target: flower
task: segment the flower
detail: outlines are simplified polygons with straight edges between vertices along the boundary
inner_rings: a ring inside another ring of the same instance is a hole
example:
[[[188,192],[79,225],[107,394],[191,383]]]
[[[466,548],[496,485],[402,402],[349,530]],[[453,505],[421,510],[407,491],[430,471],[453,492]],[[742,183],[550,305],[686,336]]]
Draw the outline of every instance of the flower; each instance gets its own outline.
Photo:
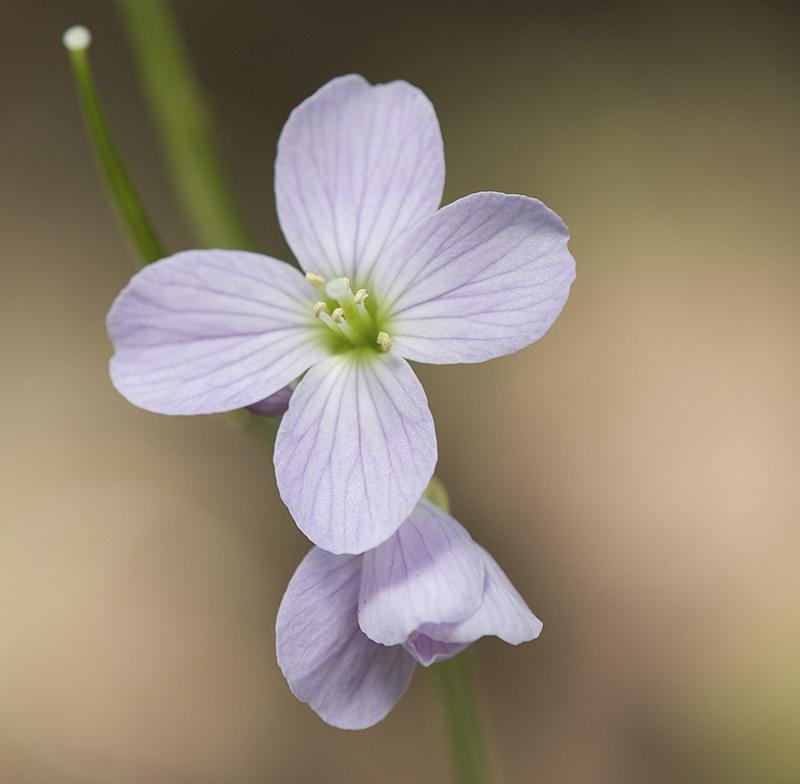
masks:
[[[218,250],[188,250],[152,264],[135,275],[112,306],[106,323],[116,351],[109,365],[113,384],[131,403],[154,412],[185,415],[227,411],[259,402],[301,376],[278,432],[274,460],[279,493],[300,528],[316,544],[334,553],[361,553],[385,541],[410,514],[433,472],[437,457],[435,430],[424,391],[406,359],[437,364],[483,361],[516,351],[542,337],[561,311],[574,276],[574,262],[567,249],[568,231],[558,216],[534,198],[490,192],[472,194],[440,209],[445,170],[441,135],[433,107],[421,91],[402,81],[372,86],[358,75],[333,79],[292,111],[278,143],[275,184],[278,215],[284,234],[306,275],[276,259],[253,253]]]
[[[401,697],[411,679],[416,662],[426,666],[453,656],[484,635],[494,635],[514,645],[537,638],[542,626],[492,557],[478,545],[455,519],[424,499],[392,537],[375,549],[360,555],[331,554],[315,546],[304,558],[291,579],[279,608],[276,627],[277,660],[294,696],[307,703],[329,724],[344,729],[364,729],[383,719]]]

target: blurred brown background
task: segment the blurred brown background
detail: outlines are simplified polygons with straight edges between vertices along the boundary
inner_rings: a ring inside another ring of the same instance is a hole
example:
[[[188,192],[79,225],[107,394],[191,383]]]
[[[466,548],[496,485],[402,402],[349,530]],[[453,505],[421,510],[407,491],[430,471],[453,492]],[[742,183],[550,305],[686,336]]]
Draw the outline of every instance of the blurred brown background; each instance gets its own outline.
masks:
[[[209,100],[226,165],[263,249],[286,256],[273,205],[272,168],[277,135],[292,106],[334,75],[358,70],[374,82],[402,77],[422,87],[438,108],[448,160],[446,202],[477,189],[537,195],[564,216],[572,230],[579,275],[565,312],[544,340],[516,356],[478,366],[420,368],[441,438],[440,474],[451,489],[456,514],[503,565],[546,626],[540,641],[518,649],[483,640],[474,650],[501,781],[562,783],[719,782],[786,784],[800,781],[800,529],[800,415],[798,212],[800,201],[800,23],[791,3],[417,3],[182,0],[175,7]],[[166,418],[136,410],[115,393],[106,376],[105,311],[134,266],[96,174],[60,42],[61,31],[78,21],[92,27],[98,85],[123,154],[171,248],[193,245],[171,193],[114,6],[99,0],[2,0],[0,160],[2,411],[0,474],[0,781],[15,784],[290,782],[440,782],[449,772],[429,677],[420,669],[407,696],[383,724],[360,734],[333,730],[293,699],[275,663],[273,627],[279,597],[307,545],[277,499],[268,449],[221,418]]]

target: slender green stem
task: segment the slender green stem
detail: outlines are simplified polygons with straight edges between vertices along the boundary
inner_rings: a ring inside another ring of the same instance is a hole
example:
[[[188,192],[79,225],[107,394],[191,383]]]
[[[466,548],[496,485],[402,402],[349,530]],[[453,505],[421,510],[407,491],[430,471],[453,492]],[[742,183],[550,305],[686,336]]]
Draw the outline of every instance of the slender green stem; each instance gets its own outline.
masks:
[[[151,262],[165,255],[162,245],[136,192],[112,141],[97,95],[88,54],[91,37],[87,29],[75,26],[65,33],[64,42],[68,50],[73,74],[92,145],[114,203],[144,263]]]
[[[454,780],[456,784],[489,784],[491,777],[488,750],[481,720],[479,700],[475,692],[471,661],[467,652],[463,652],[452,659],[434,665],[429,669],[435,681],[445,719],[454,769]],[[449,512],[450,508],[449,495],[443,482],[435,476],[430,481],[424,493],[425,498]]]
[[[474,689],[471,660],[465,652],[454,658],[434,665],[430,669],[439,694],[446,724],[454,767],[454,783],[459,784],[488,784],[492,780],[485,735],[480,716],[479,701]]]
[[[191,64],[172,11],[164,0],[117,0],[135,55],[142,84],[159,132],[174,185],[188,219],[201,242],[210,247],[233,248],[253,248],[252,244],[215,153],[207,115],[199,86],[192,71]]]

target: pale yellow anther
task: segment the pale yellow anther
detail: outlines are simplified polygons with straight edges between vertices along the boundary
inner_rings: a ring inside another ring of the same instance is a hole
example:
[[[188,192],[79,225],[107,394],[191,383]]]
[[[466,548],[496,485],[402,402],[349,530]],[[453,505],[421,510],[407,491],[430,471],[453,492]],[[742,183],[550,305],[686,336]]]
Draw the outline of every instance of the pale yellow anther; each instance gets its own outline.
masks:
[[[336,307],[331,314],[332,319],[335,323],[340,324],[344,322],[344,310],[340,307]]]
[[[380,346],[383,351],[388,351],[391,349],[393,342],[391,336],[385,332],[382,331],[377,334],[376,343]]]
[[[305,276],[307,281],[313,286],[317,288],[321,288],[325,282],[324,278],[316,274],[311,272],[307,272]]]
[[[363,287],[356,292],[354,298],[355,305],[359,305],[363,304],[364,300],[369,296],[367,291]]]
[[[314,304],[312,310],[313,314],[316,318],[320,318],[322,313],[327,312],[327,305],[324,301],[319,301]]]

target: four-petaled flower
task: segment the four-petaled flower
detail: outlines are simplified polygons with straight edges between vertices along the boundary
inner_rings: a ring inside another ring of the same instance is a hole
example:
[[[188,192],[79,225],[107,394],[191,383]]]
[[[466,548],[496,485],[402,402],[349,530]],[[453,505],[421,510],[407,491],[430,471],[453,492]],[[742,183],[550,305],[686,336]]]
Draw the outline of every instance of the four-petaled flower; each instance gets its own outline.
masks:
[[[492,557],[476,543],[455,519],[423,499],[395,534],[376,549],[360,555],[334,555],[314,546],[298,567],[287,588],[278,613],[276,632],[277,659],[294,695],[311,706],[325,722],[344,729],[361,729],[379,722],[400,699],[411,678],[416,662],[426,666],[454,656],[482,636],[494,635],[514,645],[537,638],[542,626]]]
[[[116,349],[110,368],[114,385],[129,401],[147,410],[169,414],[198,414],[227,411],[259,402],[301,376],[278,432],[274,460],[279,492],[301,530],[317,545],[334,553],[360,553],[384,542],[410,514],[434,471],[437,455],[434,426],[423,389],[406,360],[440,364],[483,361],[516,351],[543,336],[561,311],[574,276],[574,262],[567,249],[568,231],[559,217],[534,198],[496,193],[475,193],[439,209],[445,172],[441,135],[433,107],[421,91],[402,81],[375,86],[352,74],[329,82],[293,111],[279,138],[275,184],[279,223],[306,276],[289,265],[263,255],[234,251],[198,250],[179,253],[143,269],[120,294],[108,315],[108,330]]]

